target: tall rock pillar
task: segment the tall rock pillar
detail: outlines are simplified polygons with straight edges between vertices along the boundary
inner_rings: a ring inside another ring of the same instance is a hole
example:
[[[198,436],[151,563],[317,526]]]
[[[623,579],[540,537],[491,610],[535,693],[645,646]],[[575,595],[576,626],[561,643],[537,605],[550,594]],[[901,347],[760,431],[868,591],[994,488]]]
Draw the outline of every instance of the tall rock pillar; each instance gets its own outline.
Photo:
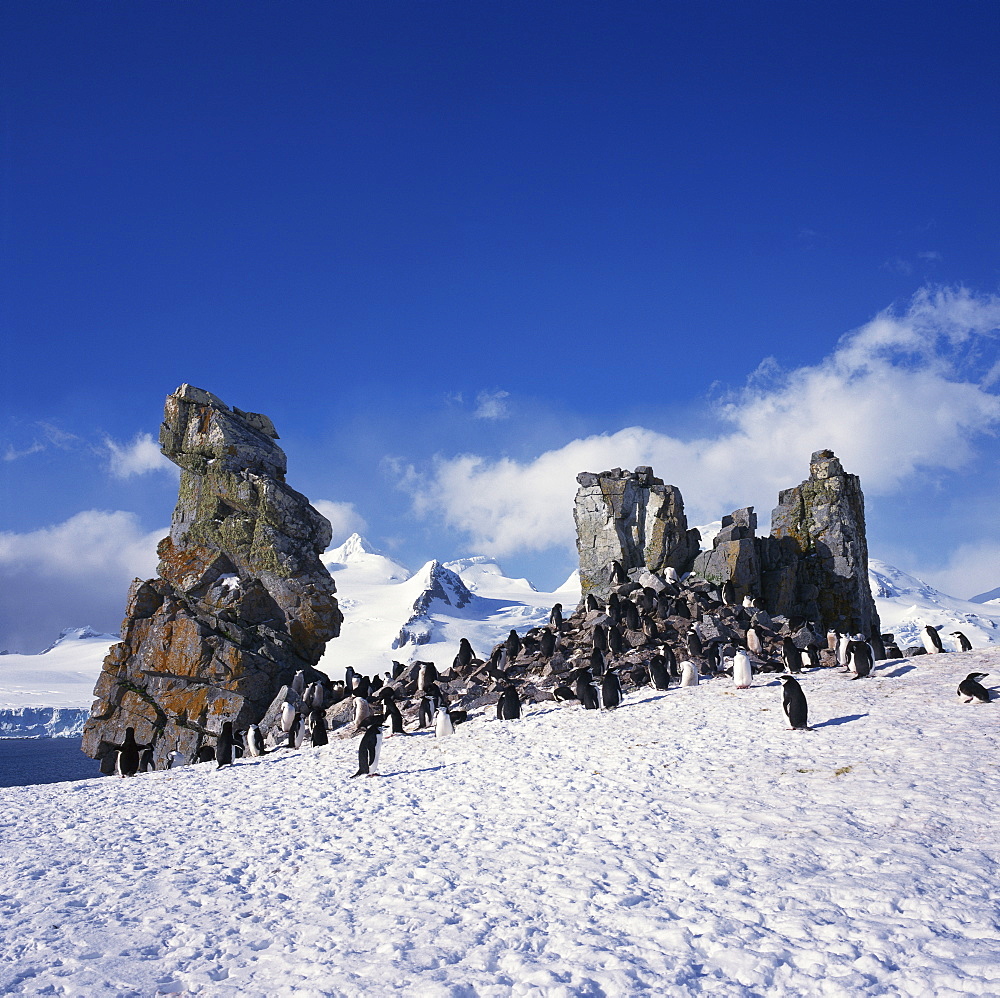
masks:
[[[825,627],[868,636],[878,631],[880,624],[868,580],[868,559],[863,496],[858,476],[846,473],[832,451],[822,449],[811,456],[809,478],[796,487],[782,491],[772,515],[771,536],[761,544],[761,575],[765,604],[772,613],[801,616]]]
[[[335,583],[319,557],[331,539],[330,523],[285,482],[286,460],[268,417],[231,408],[207,391],[184,385],[167,398],[160,435],[161,451],[183,470],[170,533],[159,545],[158,579],[132,582],[120,642],[110,649],[95,689],[96,699],[84,731],[82,751],[101,760],[124,739],[125,727],[134,727],[137,742],[153,745],[157,768],[164,766],[167,753],[176,748],[190,756],[205,741],[212,742],[226,720],[239,729],[260,720],[278,690],[301,669],[313,674],[328,639],[338,636],[342,618],[335,595]]]

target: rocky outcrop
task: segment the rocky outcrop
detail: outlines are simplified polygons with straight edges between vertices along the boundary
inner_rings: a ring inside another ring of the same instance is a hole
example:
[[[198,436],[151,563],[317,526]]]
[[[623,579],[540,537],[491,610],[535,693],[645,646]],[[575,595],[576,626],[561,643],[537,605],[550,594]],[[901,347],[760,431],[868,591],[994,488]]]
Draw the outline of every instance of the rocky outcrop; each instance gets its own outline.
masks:
[[[153,744],[157,768],[164,766],[167,753],[176,748],[190,757],[204,741],[211,742],[227,719],[239,730],[260,719],[283,684],[289,683],[298,669],[312,674],[328,640],[338,635],[341,621],[332,577],[318,558],[332,537],[329,522],[285,482],[286,461],[269,418],[229,407],[210,393],[185,384],[167,398],[160,438],[162,452],[183,470],[170,533],[159,545],[158,579],[134,582],[130,589],[120,643],[111,648],[94,692],[96,699],[84,731],[83,752],[104,760],[131,725],[140,744]]]
[[[719,586],[731,583],[733,602],[741,602],[747,596],[754,597],[760,594],[760,567],[758,551],[758,542],[755,536],[757,520],[752,506],[734,512],[722,519],[722,527],[714,539],[712,550],[703,552],[696,558],[693,569],[696,575]]]
[[[601,600],[607,599],[615,582],[611,576],[616,561],[630,577],[646,571],[662,576],[669,567],[683,573],[688,570],[699,550],[699,533],[688,528],[680,490],[654,477],[651,468],[642,466],[631,472],[616,469],[597,474],[585,472],[577,476],[578,486],[574,509],[583,596],[592,595]]]
[[[796,487],[782,491],[772,515],[771,535],[762,548],[761,583],[764,602],[771,612],[801,616],[846,633],[877,634],[880,623],[868,579],[868,560],[863,497],[859,477],[846,473],[832,451],[822,449],[811,456],[809,478]]]

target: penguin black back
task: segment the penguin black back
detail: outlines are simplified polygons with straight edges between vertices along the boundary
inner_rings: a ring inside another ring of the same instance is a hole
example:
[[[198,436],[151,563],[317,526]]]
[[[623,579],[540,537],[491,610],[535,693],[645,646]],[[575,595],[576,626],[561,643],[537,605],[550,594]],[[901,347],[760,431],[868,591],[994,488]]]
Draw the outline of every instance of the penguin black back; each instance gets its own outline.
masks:
[[[222,730],[216,740],[215,757],[217,764],[217,768],[222,768],[223,766],[232,765],[233,761],[233,725],[231,721],[227,721],[223,723]]]
[[[795,730],[808,730],[808,708],[806,698],[798,681],[790,676],[781,676],[780,679],[783,684],[782,704],[784,712],[788,718],[791,728]]]

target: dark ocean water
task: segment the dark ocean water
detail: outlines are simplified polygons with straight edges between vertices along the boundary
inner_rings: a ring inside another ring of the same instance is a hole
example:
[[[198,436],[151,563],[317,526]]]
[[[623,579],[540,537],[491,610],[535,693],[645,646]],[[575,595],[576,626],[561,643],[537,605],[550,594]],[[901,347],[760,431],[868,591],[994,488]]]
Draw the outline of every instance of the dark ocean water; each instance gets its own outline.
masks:
[[[34,739],[0,739],[0,787],[7,787],[60,782],[100,777],[99,764],[85,755],[80,750],[81,738],[38,738]]]

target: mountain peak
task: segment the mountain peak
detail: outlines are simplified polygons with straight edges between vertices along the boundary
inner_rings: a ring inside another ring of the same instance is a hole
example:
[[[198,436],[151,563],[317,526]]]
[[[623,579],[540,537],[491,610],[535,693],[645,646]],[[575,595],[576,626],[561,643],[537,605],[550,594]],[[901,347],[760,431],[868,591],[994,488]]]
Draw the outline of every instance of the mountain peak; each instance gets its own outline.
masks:
[[[330,550],[328,554],[329,560],[341,563],[346,563],[352,560],[356,560],[363,555],[380,554],[368,541],[355,531],[339,547]]]
[[[70,628],[64,628],[60,633],[57,639],[39,654],[44,654],[51,651],[58,646],[69,641],[91,639],[97,639],[119,641],[119,635],[96,631],[92,626],[87,625],[82,627]]]

